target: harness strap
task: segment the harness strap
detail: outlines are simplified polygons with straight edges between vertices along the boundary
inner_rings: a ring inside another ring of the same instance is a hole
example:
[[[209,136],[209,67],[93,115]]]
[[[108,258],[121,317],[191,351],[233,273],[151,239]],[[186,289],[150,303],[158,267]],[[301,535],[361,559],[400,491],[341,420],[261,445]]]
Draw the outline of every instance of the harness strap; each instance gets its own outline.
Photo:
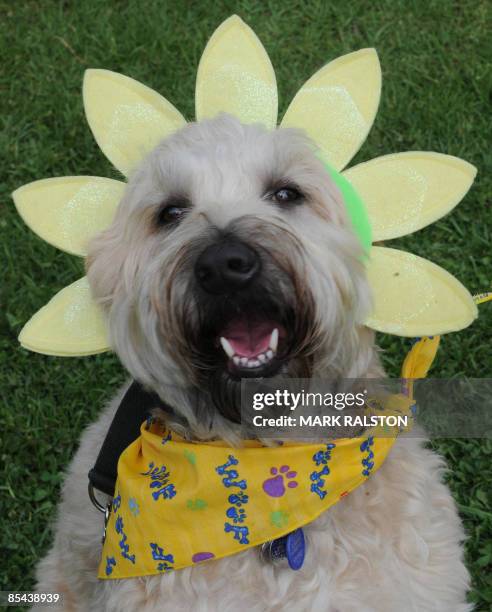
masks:
[[[117,475],[117,466],[120,455],[140,434],[140,428],[142,423],[149,415],[153,408],[160,407],[169,412],[171,408],[161,401],[157,394],[145,390],[139,382],[134,381],[125,394],[116,412],[100,450],[95,463],[88,475],[90,485],[112,497],[114,492]]]

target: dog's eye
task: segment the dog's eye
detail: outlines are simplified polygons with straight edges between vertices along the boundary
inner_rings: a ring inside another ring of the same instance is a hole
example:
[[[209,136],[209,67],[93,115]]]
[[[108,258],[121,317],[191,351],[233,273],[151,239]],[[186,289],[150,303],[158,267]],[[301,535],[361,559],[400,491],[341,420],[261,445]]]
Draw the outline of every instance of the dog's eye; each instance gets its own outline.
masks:
[[[157,221],[158,225],[167,225],[179,223],[183,217],[187,214],[189,210],[189,206],[184,203],[177,203],[168,205],[163,207],[159,212],[157,217]]]
[[[282,204],[294,202],[301,200],[303,196],[300,191],[293,187],[283,187],[273,192],[272,197],[273,201]]]

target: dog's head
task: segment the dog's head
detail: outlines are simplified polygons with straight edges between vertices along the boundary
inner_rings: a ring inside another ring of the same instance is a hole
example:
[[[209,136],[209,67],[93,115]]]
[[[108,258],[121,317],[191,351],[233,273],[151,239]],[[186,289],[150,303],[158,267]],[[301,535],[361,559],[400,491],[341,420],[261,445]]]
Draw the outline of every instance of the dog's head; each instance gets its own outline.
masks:
[[[237,389],[241,378],[273,376],[279,372],[292,377],[350,373],[351,363],[360,359],[362,329],[358,324],[367,310],[369,294],[363,270],[361,246],[351,228],[341,196],[309,142],[301,133],[290,129],[267,131],[258,126],[246,126],[224,114],[215,119],[189,125],[160,144],[143,162],[130,181],[112,226],[93,241],[88,260],[88,275],[95,297],[107,310],[113,347],[132,376],[159,392],[169,384],[193,388],[211,396],[213,406],[229,419],[237,418]]]

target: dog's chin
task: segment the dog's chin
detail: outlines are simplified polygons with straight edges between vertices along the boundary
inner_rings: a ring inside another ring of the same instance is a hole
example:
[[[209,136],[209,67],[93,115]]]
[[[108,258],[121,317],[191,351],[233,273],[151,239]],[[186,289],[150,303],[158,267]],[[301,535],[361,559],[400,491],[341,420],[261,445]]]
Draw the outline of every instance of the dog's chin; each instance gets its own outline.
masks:
[[[294,340],[295,318],[292,312],[283,317],[265,312],[249,312],[241,311],[216,324],[212,331],[209,327],[200,339],[201,361],[207,363],[208,367],[202,371],[201,384],[210,396],[216,410],[230,422],[240,423],[241,391],[241,380],[270,378],[280,375],[288,375],[292,365],[299,362],[296,344]],[[305,374],[298,367],[298,375]]]
[[[224,418],[233,423],[239,424],[241,421],[241,379],[259,380],[267,378],[272,378],[278,375],[282,375],[287,373],[289,366],[289,360],[274,359],[267,365],[241,370],[240,368],[232,369],[218,367],[209,375],[206,385],[206,389],[211,398],[214,407]]]

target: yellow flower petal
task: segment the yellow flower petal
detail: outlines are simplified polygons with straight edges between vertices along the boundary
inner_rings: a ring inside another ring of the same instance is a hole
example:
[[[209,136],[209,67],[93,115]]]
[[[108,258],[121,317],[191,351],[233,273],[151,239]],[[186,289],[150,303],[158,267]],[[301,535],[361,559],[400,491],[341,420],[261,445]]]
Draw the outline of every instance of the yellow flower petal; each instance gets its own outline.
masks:
[[[277,89],[275,75],[271,62],[264,48],[254,32],[239,17],[234,15],[223,22],[216,30],[210,39],[201,57],[197,75],[195,100],[197,120],[213,117],[222,111],[230,113],[246,124],[259,122],[271,129],[276,128],[277,112]]]
[[[364,141],[373,123],[379,103],[381,88],[381,70],[377,54],[374,49],[363,49],[338,58],[326,65],[313,75],[301,88],[292,101],[281,123],[281,127],[294,127],[303,128],[319,147],[326,161],[337,170],[341,170],[357,152]]]
[[[105,178],[86,176],[75,176],[40,180],[22,186],[12,194],[17,210],[27,225],[44,240],[58,248],[72,254],[83,256],[87,254],[87,245],[91,238],[111,224],[116,208],[125,190],[125,183]]]
[[[103,352],[109,349],[106,326],[102,312],[92,299],[87,279],[83,277],[60,291],[41,309],[29,320],[22,330],[19,339],[22,346],[32,351],[48,355],[65,356],[83,356]]]
[[[107,157],[124,175],[128,175],[142,159],[149,152],[163,139],[173,132],[185,125],[186,121],[174,106],[152,89],[128,77],[108,70],[90,69],[85,72],[83,87],[83,97],[86,116],[97,143]]]
[[[352,184],[364,202],[371,222],[374,241],[385,240],[409,234],[434,222],[452,210],[464,196],[473,182],[477,170],[472,165],[456,157],[430,152],[408,152],[383,156],[358,165],[342,173]]]
[[[368,269],[368,278],[372,289],[374,306],[373,311],[365,323],[375,330],[402,336],[416,337],[441,334],[462,329],[468,326],[477,317],[477,308],[472,297],[467,290],[456,278],[440,267],[427,260],[399,250],[381,247],[372,247]]]

